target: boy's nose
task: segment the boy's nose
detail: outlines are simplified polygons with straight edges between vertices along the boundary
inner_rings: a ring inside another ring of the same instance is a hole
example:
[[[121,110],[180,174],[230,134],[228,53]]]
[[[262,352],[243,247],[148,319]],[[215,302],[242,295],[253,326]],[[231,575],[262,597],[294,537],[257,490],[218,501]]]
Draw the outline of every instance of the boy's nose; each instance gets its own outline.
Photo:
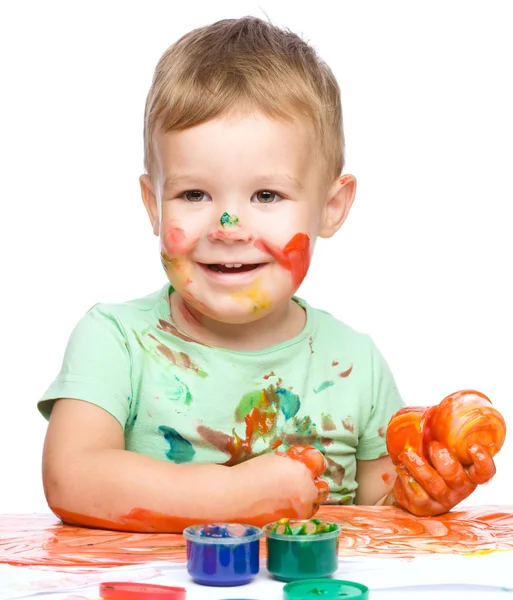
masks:
[[[208,235],[208,239],[211,241],[221,241],[230,244],[236,242],[251,242],[253,237],[248,229],[243,224],[237,215],[224,212],[216,223],[214,223],[212,229]]]

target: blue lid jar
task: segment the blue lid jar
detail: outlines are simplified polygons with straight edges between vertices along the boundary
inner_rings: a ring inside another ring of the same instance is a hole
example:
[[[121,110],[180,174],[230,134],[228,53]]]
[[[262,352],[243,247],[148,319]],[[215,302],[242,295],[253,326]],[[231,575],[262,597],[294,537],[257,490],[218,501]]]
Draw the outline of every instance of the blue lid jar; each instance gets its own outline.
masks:
[[[263,532],[259,527],[234,523],[214,523],[190,526],[183,531],[187,546],[187,566],[188,572],[195,582],[203,585],[216,586],[231,586],[248,584],[259,571],[259,554],[260,542]]]

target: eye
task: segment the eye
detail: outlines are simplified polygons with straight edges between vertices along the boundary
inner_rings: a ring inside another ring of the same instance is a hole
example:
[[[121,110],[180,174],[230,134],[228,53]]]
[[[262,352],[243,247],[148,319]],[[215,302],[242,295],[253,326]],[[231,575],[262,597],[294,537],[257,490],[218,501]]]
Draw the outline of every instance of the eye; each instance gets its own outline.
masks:
[[[255,202],[263,204],[269,204],[274,203],[282,197],[279,194],[271,190],[261,190],[256,192],[254,196]]]
[[[200,190],[191,190],[184,192],[182,196],[189,202],[196,203],[201,202],[207,199],[208,197],[206,193]]]

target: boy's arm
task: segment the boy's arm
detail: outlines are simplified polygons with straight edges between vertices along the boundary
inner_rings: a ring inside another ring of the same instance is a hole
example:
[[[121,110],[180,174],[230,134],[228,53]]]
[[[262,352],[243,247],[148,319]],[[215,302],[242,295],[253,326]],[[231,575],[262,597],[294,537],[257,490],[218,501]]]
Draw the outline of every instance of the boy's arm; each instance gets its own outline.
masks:
[[[185,465],[170,463],[124,450],[124,432],[116,419],[98,406],[80,400],[60,399],[54,405],[43,450],[43,479],[46,497],[51,510],[64,521],[72,524],[131,531],[181,532],[185,526],[198,522],[227,521],[241,521],[261,525],[274,519],[274,515],[307,518],[313,514],[318,494],[311,471],[300,461],[272,454],[256,458],[235,467],[216,465]]]
[[[397,475],[395,468],[389,455],[373,460],[357,460],[357,465],[356,480],[358,485],[355,498],[355,504],[362,505],[381,505],[386,497],[392,489]]]

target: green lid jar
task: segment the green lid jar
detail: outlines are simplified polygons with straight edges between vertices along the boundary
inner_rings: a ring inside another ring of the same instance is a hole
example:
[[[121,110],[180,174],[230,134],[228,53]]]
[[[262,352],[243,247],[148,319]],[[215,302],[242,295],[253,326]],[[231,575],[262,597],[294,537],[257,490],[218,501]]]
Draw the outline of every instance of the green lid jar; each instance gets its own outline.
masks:
[[[329,580],[323,579],[312,579],[310,580],[295,581],[284,586],[283,591],[285,600],[316,600],[322,597],[323,600],[350,600],[368,600],[369,596],[369,591],[367,586],[355,582],[333,579]]]
[[[338,551],[340,531],[340,526],[334,523],[313,519],[309,521],[283,519],[277,522],[268,524],[263,528],[267,545],[267,569],[277,580],[286,582],[303,579],[330,577],[338,568]]]

